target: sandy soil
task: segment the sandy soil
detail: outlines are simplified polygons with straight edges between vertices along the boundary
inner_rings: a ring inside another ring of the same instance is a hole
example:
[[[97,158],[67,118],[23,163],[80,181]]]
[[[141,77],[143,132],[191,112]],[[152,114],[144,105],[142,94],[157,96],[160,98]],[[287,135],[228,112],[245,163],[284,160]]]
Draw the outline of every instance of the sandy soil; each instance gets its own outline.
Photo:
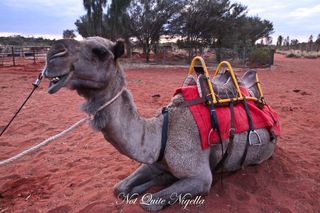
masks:
[[[273,158],[258,166],[254,166],[229,174],[225,174],[222,190],[218,176],[203,205],[189,205],[185,211],[180,204],[168,207],[162,212],[279,212],[283,213],[294,212],[320,212],[320,168],[319,164],[320,150],[320,109],[319,104],[320,60],[296,59],[288,59],[276,54],[275,66],[270,69],[258,70],[267,102],[279,113],[282,126],[282,134]],[[113,185],[136,169],[140,164],[121,155],[108,143],[103,138],[101,134],[90,129],[86,124],[36,152],[7,166],[0,167],[0,212],[133,212],[144,212],[137,204],[119,204],[112,192]],[[84,100],[71,91],[63,90],[52,96],[47,94],[47,80],[42,85],[7,132],[0,139],[0,160],[5,159],[59,132],[85,116],[78,108]],[[126,69],[126,75],[128,86],[133,93],[139,111],[143,116],[150,117],[169,101],[176,88],[180,86],[187,72],[187,68],[179,69],[170,68],[158,69]],[[32,88],[31,84],[44,64],[5,68],[0,68],[0,129],[4,126]],[[157,93],[161,97],[151,97]]]

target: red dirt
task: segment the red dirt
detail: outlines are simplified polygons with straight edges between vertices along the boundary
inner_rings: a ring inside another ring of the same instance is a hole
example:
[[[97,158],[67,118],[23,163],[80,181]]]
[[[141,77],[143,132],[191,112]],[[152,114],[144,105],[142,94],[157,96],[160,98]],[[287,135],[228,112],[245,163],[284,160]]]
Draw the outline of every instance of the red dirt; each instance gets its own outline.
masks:
[[[280,55],[276,55],[275,66],[271,69],[258,70],[267,102],[279,113],[282,126],[282,134],[273,157],[260,165],[249,167],[239,171],[225,175],[223,182],[223,191],[219,182],[219,175],[214,176],[216,181],[202,206],[188,205],[188,211],[183,209],[181,205],[167,207],[163,212],[311,212],[320,212],[320,168],[319,164],[320,150],[319,136],[320,122],[319,92],[320,72],[320,60],[296,59],[288,59]],[[40,150],[0,169],[0,212],[142,212],[138,204],[118,204],[112,192],[113,185],[136,169],[139,164],[118,153],[110,144],[105,142],[101,134],[90,129],[87,125],[83,125]],[[85,116],[78,108],[84,100],[71,91],[63,90],[54,95],[47,95],[47,80],[42,85],[9,129],[0,139],[0,159],[5,159],[57,133]],[[126,71],[126,77],[140,113],[145,116],[150,117],[169,101],[176,88],[180,86],[188,69],[167,69],[132,69]],[[23,67],[0,68],[0,107],[1,113],[0,128],[4,126],[24,99],[31,89],[31,84],[37,75],[37,71],[44,65]],[[157,93],[161,97],[151,97]]]

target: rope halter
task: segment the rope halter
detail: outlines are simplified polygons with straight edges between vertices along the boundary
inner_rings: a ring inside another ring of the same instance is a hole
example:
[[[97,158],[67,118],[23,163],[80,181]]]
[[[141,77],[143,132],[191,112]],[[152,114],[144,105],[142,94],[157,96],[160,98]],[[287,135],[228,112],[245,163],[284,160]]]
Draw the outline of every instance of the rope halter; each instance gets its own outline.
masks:
[[[92,114],[89,114],[89,120],[93,120],[97,113],[103,109],[108,106],[112,103],[122,94],[125,89],[125,87],[123,87],[114,97],[104,104],[98,108],[96,112]]]

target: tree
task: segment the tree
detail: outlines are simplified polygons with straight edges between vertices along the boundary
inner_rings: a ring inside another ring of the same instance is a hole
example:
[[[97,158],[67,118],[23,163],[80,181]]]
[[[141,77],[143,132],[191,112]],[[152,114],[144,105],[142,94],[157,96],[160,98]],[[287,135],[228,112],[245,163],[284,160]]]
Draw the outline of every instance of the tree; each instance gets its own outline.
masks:
[[[296,39],[292,39],[294,40],[291,40],[290,46],[294,47],[292,48],[297,48],[297,46],[299,43],[300,42]]]
[[[96,34],[93,31],[93,30],[90,23],[89,18],[87,15],[84,15],[80,17],[80,18],[76,20],[75,24],[77,28],[78,33],[83,37],[88,37],[93,36]]]
[[[284,46],[289,47],[290,45],[290,40],[289,36],[287,36],[284,41],[283,47]]]
[[[115,39],[121,37],[127,37],[129,33],[128,26],[129,28],[129,19],[128,15],[126,11],[130,4],[131,0],[112,0],[109,9],[108,8],[107,21],[108,27],[111,39]]]
[[[267,45],[271,45],[272,43],[272,37],[271,36],[267,36],[265,39],[266,46]]]
[[[183,5],[181,0],[132,0],[130,5],[127,10],[128,17],[130,22],[129,27],[130,32],[133,36],[137,38],[138,42],[143,49],[146,56],[146,62],[148,63],[150,60],[150,52],[153,46],[159,42],[160,37],[165,31],[165,26],[175,14],[179,12]]]
[[[276,46],[281,47],[282,46],[283,38],[281,35],[279,35],[277,41]]]
[[[217,58],[219,62],[219,51],[222,46],[232,46],[235,42],[234,34],[238,19],[244,16],[247,7],[237,3],[231,4],[229,0],[197,0],[195,1],[189,1],[187,6],[182,11],[179,17],[172,23],[171,30],[174,34],[181,36],[183,39],[179,40],[179,44],[188,50],[190,58],[197,54],[197,50],[209,45],[213,47],[217,47]]]
[[[130,38],[132,34],[131,33],[129,29],[130,21],[129,17],[126,11],[127,11],[128,7],[130,6],[131,0],[112,0],[111,3],[110,7],[108,8],[108,12],[105,19],[105,28],[110,39],[114,40],[118,38],[122,38],[125,40],[127,52],[128,55],[131,55],[131,45]]]
[[[312,51],[313,47],[313,35],[310,35],[308,41],[308,50],[311,51]]]
[[[317,40],[315,42],[317,50],[318,52],[320,49],[320,32],[317,37]]]
[[[76,37],[75,32],[74,34],[74,30],[72,30],[66,29],[68,30],[64,30],[63,33],[63,38],[71,38],[72,39]]]
[[[242,23],[242,25],[240,27],[242,33],[241,37],[244,38],[245,38],[250,42],[252,46],[255,45],[256,41],[262,38],[270,36],[273,32],[273,25],[270,21],[266,20],[262,20],[260,17],[256,16],[252,17],[244,17]]]
[[[194,53],[196,53],[198,48],[200,48],[205,45],[205,41],[206,35],[210,35],[212,37],[211,33],[212,29],[210,25],[207,21],[209,20],[209,15],[207,7],[207,1],[203,1],[191,1],[186,8],[183,9],[176,19],[172,21],[168,27],[169,31],[169,34],[177,35],[183,38],[178,40],[178,45],[179,47],[187,49],[189,54],[189,59],[194,56]]]
[[[75,22],[79,25],[88,27],[89,28],[85,31],[91,36],[95,36],[93,35],[99,36],[103,36],[103,16],[104,18],[103,12],[103,8],[105,8],[107,3],[107,0],[83,0],[83,5],[86,11],[87,11],[86,18],[80,19]],[[85,23],[83,22],[81,21],[85,21]]]

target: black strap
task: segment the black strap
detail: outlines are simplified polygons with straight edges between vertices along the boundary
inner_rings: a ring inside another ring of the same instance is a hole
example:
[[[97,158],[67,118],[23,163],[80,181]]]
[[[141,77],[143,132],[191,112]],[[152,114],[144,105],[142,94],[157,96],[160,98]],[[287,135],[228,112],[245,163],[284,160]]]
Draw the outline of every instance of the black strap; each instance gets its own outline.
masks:
[[[244,110],[245,109],[247,116],[249,125],[249,129],[247,135],[247,139],[245,147],[244,153],[242,157],[240,162],[240,166],[242,167],[247,155],[248,147],[249,147],[250,133],[252,131],[254,131],[254,127],[253,123],[249,109],[245,96],[243,99]]]
[[[210,112],[211,121],[212,129],[217,131],[221,148],[222,158],[222,160],[219,162],[223,161],[223,160],[224,151],[222,138],[220,130],[218,123],[217,115],[215,109],[212,99],[209,99],[208,101]],[[222,164],[220,176],[221,184],[222,189],[223,187],[222,181],[223,179],[223,166]]]
[[[161,140],[161,147],[158,159],[157,161],[161,161],[163,158],[166,146],[168,135],[168,128],[169,114],[167,106],[162,109],[162,115],[164,116],[163,121],[162,131]]]
[[[218,171],[221,167],[223,172],[224,164],[231,151],[233,147],[233,142],[235,134],[234,114],[234,104],[232,100],[230,103],[230,130],[229,143],[226,149],[226,151],[223,156],[219,163],[216,165],[215,170],[216,171]]]
[[[234,142],[233,141],[235,134],[235,121],[234,108],[234,104],[232,100],[230,103],[230,115],[231,119],[230,124],[230,142]]]

